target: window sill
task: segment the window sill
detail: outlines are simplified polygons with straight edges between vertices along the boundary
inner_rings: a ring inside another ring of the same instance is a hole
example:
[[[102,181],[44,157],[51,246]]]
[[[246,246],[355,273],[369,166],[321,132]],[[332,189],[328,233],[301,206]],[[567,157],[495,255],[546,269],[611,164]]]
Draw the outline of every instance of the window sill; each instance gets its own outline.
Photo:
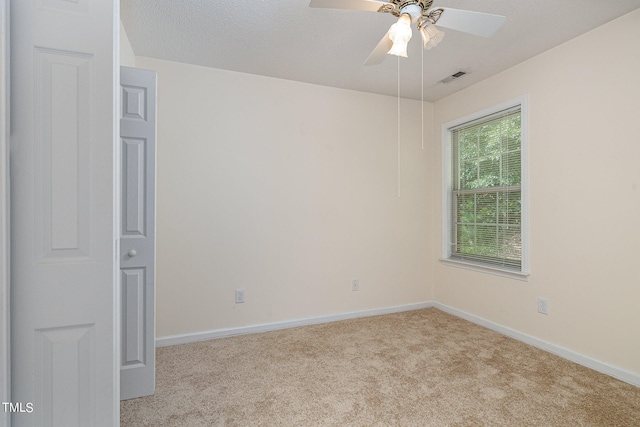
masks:
[[[529,273],[527,272],[522,272],[479,264],[452,259],[445,259],[441,258],[440,261],[444,264],[450,266],[479,272],[524,281],[528,281]]]

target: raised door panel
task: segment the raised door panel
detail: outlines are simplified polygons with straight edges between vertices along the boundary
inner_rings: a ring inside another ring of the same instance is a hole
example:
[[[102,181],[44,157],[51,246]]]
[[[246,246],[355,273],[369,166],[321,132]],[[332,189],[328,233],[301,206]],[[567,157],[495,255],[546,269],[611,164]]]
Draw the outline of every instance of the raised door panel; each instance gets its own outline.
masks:
[[[35,50],[36,97],[39,101],[35,117],[36,141],[35,153],[36,163],[36,196],[38,215],[35,226],[38,242],[39,262],[56,262],[89,261],[91,257],[91,195],[93,178],[90,166],[93,152],[90,123],[91,118],[94,114],[91,102],[91,85],[94,80],[91,69],[95,66],[92,55],[73,52],[39,48]]]
[[[127,269],[123,269],[121,278],[123,303],[122,306],[122,357],[121,364],[124,370],[139,367],[148,363],[145,353],[145,339],[147,326],[145,316],[146,309],[145,305],[146,289],[145,285],[146,281],[146,268],[131,268]]]
[[[36,331],[37,377],[36,388],[39,394],[38,398],[39,404],[34,412],[38,420],[38,425],[45,426],[88,426],[95,425],[94,401],[96,392],[96,385],[92,372],[95,368],[95,335],[94,325],[77,325],[72,327],[41,329]]]

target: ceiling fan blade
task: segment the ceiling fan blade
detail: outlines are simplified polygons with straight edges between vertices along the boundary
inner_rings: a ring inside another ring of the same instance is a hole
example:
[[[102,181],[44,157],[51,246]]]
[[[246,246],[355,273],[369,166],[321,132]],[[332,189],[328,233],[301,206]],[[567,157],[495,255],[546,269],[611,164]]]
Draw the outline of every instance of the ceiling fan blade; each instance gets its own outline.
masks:
[[[393,45],[393,41],[389,37],[389,32],[387,32],[369,56],[367,60],[365,61],[365,65],[375,65],[379,64],[385,60],[387,53]]]
[[[447,8],[442,8],[444,11],[436,23],[437,26],[448,28],[484,37],[491,37],[502,25],[507,18],[503,16],[472,11]]]
[[[376,12],[381,6],[389,3],[388,1],[368,0],[311,0],[309,7],[320,8],[329,8],[340,9],[355,10],[372,11]]]

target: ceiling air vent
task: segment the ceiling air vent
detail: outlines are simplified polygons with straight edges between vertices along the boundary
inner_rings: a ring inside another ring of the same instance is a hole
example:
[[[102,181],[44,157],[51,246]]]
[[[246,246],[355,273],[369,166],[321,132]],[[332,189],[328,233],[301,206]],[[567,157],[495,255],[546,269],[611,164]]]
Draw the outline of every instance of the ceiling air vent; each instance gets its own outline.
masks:
[[[467,73],[463,71],[459,71],[449,76],[442,80],[440,81],[443,83],[448,83],[463,76],[467,74]]]

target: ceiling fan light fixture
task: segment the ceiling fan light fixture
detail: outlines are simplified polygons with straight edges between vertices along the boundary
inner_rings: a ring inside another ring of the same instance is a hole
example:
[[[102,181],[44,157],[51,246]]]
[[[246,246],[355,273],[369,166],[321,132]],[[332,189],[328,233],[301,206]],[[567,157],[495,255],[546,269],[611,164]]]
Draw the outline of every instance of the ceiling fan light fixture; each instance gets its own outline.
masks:
[[[428,21],[419,26],[419,30],[421,34],[423,41],[423,45],[425,49],[429,50],[437,45],[441,42],[445,35],[445,33],[439,29],[433,24]]]
[[[431,38],[429,34],[427,32],[424,27],[420,27],[419,30],[420,33],[422,37],[423,42],[423,46],[426,50],[426,47]]]
[[[388,34],[393,44],[391,48],[388,52],[388,54],[404,57],[407,57],[407,45],[412,36],[411,23],[412,19],[409,14],[403,14],[399,17],[398,21],[391,26]]]

